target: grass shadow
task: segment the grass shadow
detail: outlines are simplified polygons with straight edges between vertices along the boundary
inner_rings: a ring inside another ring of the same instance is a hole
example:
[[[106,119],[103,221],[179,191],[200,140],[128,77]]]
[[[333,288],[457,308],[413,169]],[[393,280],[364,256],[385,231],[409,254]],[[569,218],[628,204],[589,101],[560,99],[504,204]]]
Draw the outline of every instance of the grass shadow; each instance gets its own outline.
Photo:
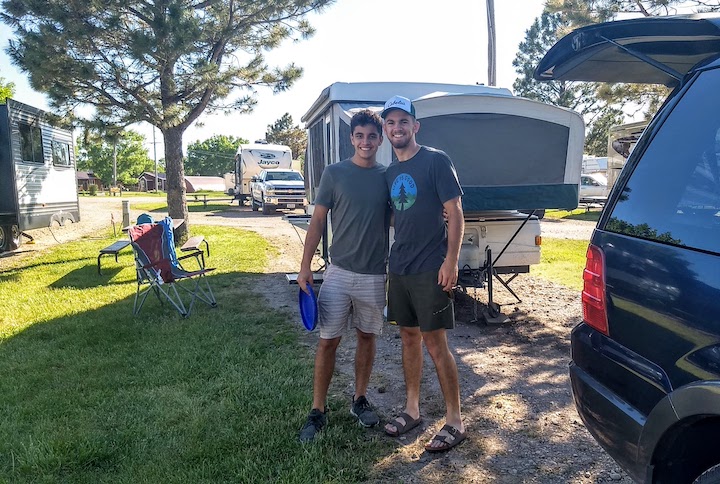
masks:
[[[106,286],[109,284],[125,284],[128,280],[120,281],[112,281],[116,276],[122,272],[125,267],[107,267],[107,263],[102,269],[102,273],[98,275],[97,264],[88,264],[79,268],[69,272],[47,286],[56,289],[66,288],[81,289],[95,288],[101,286]]]

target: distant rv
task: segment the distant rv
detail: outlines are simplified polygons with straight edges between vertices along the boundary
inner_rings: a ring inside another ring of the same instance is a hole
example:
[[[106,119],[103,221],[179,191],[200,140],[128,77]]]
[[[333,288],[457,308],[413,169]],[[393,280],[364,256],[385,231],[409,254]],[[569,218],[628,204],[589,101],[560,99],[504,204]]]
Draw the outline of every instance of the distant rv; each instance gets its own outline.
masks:
[[[289,146],[257,142],[239,145],[235,158],[234,181],[233,189],[228,188],[228,194],[234,196],[241,205],[250,198],[250,183],[253,177],[257,176],[262,170],[273,169],[292,169],[292,152]]]
[[[0,252],[14,250],[20,246],[23,233],[28,230],[50,226],[54,221],[63,226],[67,221],[79,222],[80,216],[76,177],[76,171],[72,132],[53,125],[48,121],[48,113],[8,98],[0,108]]]

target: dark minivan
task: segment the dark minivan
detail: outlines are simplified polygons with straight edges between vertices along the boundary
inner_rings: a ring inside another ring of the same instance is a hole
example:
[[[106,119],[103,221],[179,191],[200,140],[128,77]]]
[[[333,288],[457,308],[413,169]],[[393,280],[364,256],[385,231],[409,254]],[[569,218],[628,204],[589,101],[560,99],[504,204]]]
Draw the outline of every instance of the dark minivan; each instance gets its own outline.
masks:
[[[583,322],[572,330],[570,375],[576,408],[588,429],[608,453],[637,481],[651,483],[720,482],[720,15],[698,15],[633,19],[592,25],[574,31],[552,47],[538,65],[534,78],[542,80],[661,83],[674,89],[635,147],[609,197],[588,247],[582,296]]]

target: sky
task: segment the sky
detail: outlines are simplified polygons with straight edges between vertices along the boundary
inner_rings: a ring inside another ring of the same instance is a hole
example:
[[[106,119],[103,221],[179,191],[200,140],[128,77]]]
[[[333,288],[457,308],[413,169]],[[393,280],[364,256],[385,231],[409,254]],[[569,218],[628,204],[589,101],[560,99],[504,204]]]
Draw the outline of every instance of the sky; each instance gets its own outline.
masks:
[[[325,87],[335,82],[433,82],[463,84],[488,83],[488,59],[486,3],[478,0],[445,0],[430,3],[413,0],[338,0],[319,14],[311,14],[308,18],[317,31],[310,39],[295,43],[287,42],[265,55],[269,66],[284,66],[292,62],[304,68],[304,75],[287,92],[273,95],[269,88],[257,88],[258,103],[253,113],[242,115],[204,114],[185,132],[183,146],[221,134],[245,138],[251,141],[264,138],[267,127],[287,113],[292,116],[294,124],[304,127],[301,119]],[[516,77],[512,64],[526,31],[541,14],[545,0],[501,0],[495,2],[496,54],[496,85],[511,89]],[[12,32],[5,24],[0,24],[0,76],[16,84],[15,100],[46,110],[49,105],[45,96],[31,89],[24,74],[12,65],[5,51]],[[131,127],[146,136],[149,155],[153,158],[153,128],[144,123]],[[160,131],[155,129],[157,159],[164,158]]]

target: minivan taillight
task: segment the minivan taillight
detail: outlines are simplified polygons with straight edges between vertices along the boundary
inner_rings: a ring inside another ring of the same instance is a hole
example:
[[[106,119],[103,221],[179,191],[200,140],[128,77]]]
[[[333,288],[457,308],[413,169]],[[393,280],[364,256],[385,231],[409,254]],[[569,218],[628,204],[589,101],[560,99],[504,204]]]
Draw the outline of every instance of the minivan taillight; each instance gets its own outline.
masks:
[[[582,296],[583,318],[585,323],[608,336],[608,330],[605,282],[605,273],[604,254],[600,248],[591,244],[588,248],[586,256],[586,266],[583,272],[583,287]]]

